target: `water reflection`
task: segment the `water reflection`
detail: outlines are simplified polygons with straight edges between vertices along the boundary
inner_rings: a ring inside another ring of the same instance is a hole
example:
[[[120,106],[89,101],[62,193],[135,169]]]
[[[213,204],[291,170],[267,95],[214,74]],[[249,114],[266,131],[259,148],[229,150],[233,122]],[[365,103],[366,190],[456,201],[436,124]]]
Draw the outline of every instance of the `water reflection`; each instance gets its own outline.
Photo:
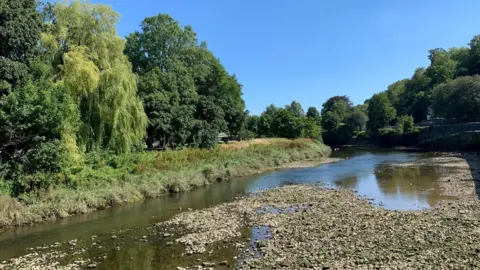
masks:
[[[179,265],[194,264],[197,259],[218,261],[225,258],[231,258],[237,254],[236,249],[228,246],[220,247],[212,255],[208,254],[184,257],[179,256],[184,250],[183,246],[166,246],[165,240],[150,234],[147,228],[156,222],[165,220],[177,213],[189,208],[198,209],[215,205],[233,200],[238,195],[290,184],[321,184],[334,187],[352,189],[363,195],[373,198],[374,202],[388,209],[406,210],[430,207],[442,198],[436,180],[449,169],[434,167],[405,168],[389,166],[393,163],[414,162],[426,154],[401,152],[354,150],[348,149],[332,153],[333,156],[347,158],[340,162],[309,168],[283,170],[220,183],[190,192],[166,196],[160,198],[54,222],[46,223],[27,228],[21,228],[0,233],[0,261],[26,254],[28,247],[33,247],[76,239],[82,244],[82,239],[90,239],[92,235],[98,235],[99,244],[95,247],[91,247],[92,242],[85,243],[89,247],[81,257],[99,261],[101,269],[174,269]],[[111,233],[126,229],[133,229],[121,233],[117,243],[111,239]],[[143,235],[148,235],[148,242],[140,242]]]
[[[347,189],[356,189],[358,185],[358,180],[357,176],[347,176],[346,178],[335,180],[334,183],[337,187],[339,187]]]

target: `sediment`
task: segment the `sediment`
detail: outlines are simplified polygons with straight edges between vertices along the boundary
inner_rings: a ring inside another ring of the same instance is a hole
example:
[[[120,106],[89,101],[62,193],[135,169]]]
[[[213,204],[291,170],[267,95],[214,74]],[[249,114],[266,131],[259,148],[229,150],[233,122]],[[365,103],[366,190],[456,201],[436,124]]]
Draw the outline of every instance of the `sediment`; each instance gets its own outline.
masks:
[[[176,241],[186,244],[186,253],[205,252],[214,243],[221,241],[231,241],[240,247],[238,236],[243,227],[265,226],[270,228],[269,240],[250,248],[241,248],[241,259],[236,267],[240,269],[299,269],[303,268],[324,269],[368,269],[375,268],[408,269],[416,268],[429,269],[469,269],[480,268],[480,207],[475,190],[475,185],[479,170],[477,155],[459,155],[427,158],[420,163],[412,164],[401,164],[397,166],[419,166],[427,164],[448,167],[449,174],[445,174],[440,181],[442,189],[457,199],[443,202],[431,209],[419,211],[393,211],[380,208],[372,204],[368,198],[361,198],[351,190],[337,190],[311,185],[287,186],[262,192],[208,209],[181,213],[169,221],[157,226],[183,226],[190,232],[180,237]]]

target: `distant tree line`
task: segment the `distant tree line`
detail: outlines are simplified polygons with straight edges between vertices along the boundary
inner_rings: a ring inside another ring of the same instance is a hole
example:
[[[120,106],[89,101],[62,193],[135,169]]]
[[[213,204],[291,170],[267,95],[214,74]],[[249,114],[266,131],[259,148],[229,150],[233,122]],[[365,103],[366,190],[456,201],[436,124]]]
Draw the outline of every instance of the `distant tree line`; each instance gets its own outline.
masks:
[[[329,99],[324,103],[321,115],[324,140],[330,144],[345,144],[354,136],[367,136],[372,137],[390,135],[412,134],[419,131],[414,124],[434,117],[480,119],[480,34],[473,37],[467,47],[446,49],[438,48],[429,51],[430,66],[423,68],[417,68],[411,77],[397,81],[388,86],[385,91],[375,94],[360,105],[353,107],[348,97],[342,96],[336,96]]]
[[[247,116],[245,128],[242,132],[241,138],[266,137],[299,138],[310,138],[320,140],[322,139],[321,128],[321,119],[320,114],[315,107],[309,107],[306,114],[300,103],[294,101],[289,105],[288,105],[283,108],[279,108],[272,104],[268,106],[260,116]]]

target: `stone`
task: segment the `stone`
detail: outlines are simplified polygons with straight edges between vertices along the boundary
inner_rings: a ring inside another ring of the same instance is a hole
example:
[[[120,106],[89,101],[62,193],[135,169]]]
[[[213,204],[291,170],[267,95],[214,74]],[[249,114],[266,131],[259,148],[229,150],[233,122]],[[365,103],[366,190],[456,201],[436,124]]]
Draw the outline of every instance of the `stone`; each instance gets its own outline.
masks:
[[[88,264],[87,267],[88,268],[97,268],[97,264],[95,263],[90,263],[92,264]]]

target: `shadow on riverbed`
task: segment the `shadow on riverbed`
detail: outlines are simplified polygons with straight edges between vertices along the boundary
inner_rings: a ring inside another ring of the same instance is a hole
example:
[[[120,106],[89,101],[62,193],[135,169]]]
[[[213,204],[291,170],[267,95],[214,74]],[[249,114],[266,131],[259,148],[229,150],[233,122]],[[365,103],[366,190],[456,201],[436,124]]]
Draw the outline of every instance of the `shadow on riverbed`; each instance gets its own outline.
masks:
[[[472,181],[474,182],[476,194],[477,197],[480,201],[480,156],[477,154],[469,154],[471,153],[462,155],[462,158],[468,163],[470,172],[472,176]]]

